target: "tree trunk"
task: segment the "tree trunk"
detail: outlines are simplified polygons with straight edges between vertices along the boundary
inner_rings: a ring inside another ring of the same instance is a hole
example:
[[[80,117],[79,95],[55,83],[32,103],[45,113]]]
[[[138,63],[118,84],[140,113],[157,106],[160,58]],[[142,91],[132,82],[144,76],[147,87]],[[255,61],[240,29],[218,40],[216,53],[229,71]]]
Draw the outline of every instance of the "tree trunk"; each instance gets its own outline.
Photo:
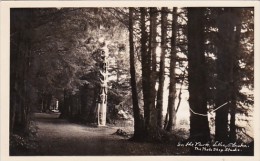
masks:
[[[29,73],[28,58],[30,55],[30,42],[28,38],[24,38],[27,39],[24,41],[25,45],[25,48],[23,52],[22,50],[23,60],[23,66],[22,81],[23,79],[22,86],[22,93],[23,100],[22,98],[21,115],[21,130],[27,134],[28,134],[29,130],[29,98],[28,94],[29,90],[28,85],[29,87],[28,81]]]
[[[172,131],[176,124],[176,114],[175,107],[176,89],[176,80],[175,76],[176,58],[176,41],[177,33],[176,35],[177,29],[177,8],[175,7],[173,8],[172,17],[172,32],[171,43],[171,47],[170,66],[170,82],[169,87],[168,106],[168,110],[167,112],[169,116],[169,120],[167,124],[166,129],[168,131]]]
[[[235,48],[234,44],[235,32],[234,33],[235,22],[234,22],[236,18],[232,12],[232,8],[225,8],[219,16],[219,19],[217,20],[218,34],[219,39],[217,45],[218,50],[217,55],[217,79],[218,79],[217,83],[216,108],[230,101],[232,102],[232,104],[229,103],[216,111],[215,126],[215,140],[225,142],[229,142],[229,136],[228,117],[229,109],[232,109],[231,114],[232,128],[234,128],[235,118],[234,119],[235,111],[235,100],[232,100],[232,91],[236,89],[231,88],[234,84],[233,79],[234,57]],[[234,132],[234,129],[231,130]],[[232,106],[233,103],[233,107]]]
[[[150,116],[150,132],[149,132],[153,137],[157,128],[157,111],[155,107],[155,103],[156,91],[155,87],[156,81],[156,63],[157,65],[156,58],[156,50],[157,44],[156,40],[157,32],[157,8],[153,7],[151,7],[150,10],[150,26],[149,45],[149,53],[148,57],[150,58],[149,63],[149,68],[151,69],[150,73],[150,77],[149,81],[150,87],[149,86],[150,92],[149,102]]]
[[[234,52],[231,53],[235,54],[233,56],[233,65],[231,75],[232,84],[231,87],[231,97],[230,116],[230,123],[229,140],[230,142],[234,142],[237,140],[236,135],[236,113],[237,105],[236,107],[237,97],[237,93],[239,93],[238,80],[239,82],[239,75],[238,70],[239,66],[237,54],[239,52],[240,48],[240,37],[242,24],[241,23],[241,14],[239,9],[233,9],[233,12],[238,16],[237,18],[238,20],[236,24],[235,38],[234,43],[234,49],[233,47]]]
[[[196,141],[206,142],[210,140],[210,135],[208,118],[207,113],[207,102],[206,89],[207,85],[206,76],[206,70],[204,50],[204,26],[203,22],[204,18],[204,8],[188,8],[188,73],[188,77],[189,85],[188,89],[190,97],[189,96],[190,114],[190,139]],[[192,112],[192,111],[198,113],[206,115],[204,116],[199,115]]]
[[[134,122],[134,134],[133,138],[136,139],[141,139],[143,130],[142,129],[142,125],[140,117],[141,116],[138,101],[138,95],[136,82],[136,78],[135,61],[134,49],[133,30],[133,24],[134,26],[133,17],[133,8],[130,7],[129,10],[129,44],[130,52],[129,50],[130,58],[130,69],[131,81],[132,99],[133,106]]]
[[[87,94],[89,89],[88,90],[89,86],[87,85],[85,85],[81,87],[80,90],[80,114],[82,117],[86,117],[90,111],[90,110],[87,105],[88,101],[89,103],[89,98]],[[95,107],[96,102],[94,102],[93,107]]]
[[[53,95],[49,93],[49,94],[46,95],[46,99],[47,105],[46,109],[48,112],[51,108],[52,96]]]
[[[141,59],[142,71],[142,89],[143,93],[144,111],[144,118],[145,132],[146,134],[144,135],[148,135],[149,134],[150,120],[150,107],[149,109],[150,101],[150,72],[150,59],[147,50],[147,44],[148,36],[146,30],[146,26],[145,22],[146,22],[147,9],[143,7],[140,8],[141,14],[140,24],[141,26],[141,55],[142,61]]]
[[[93,95],[92,104],[89,111],[87,117],[88,115],[87,121],[92,122],[96,122],[98,113],[97,114],[98,110],[97,105],[98,95],[98,91],[99,93],[98,87],[95,86],[94,88]]]
[[[63,105],[61,109],[61,113],[59,117],[60,118],[64,119],[65,117],[65,119],[68,118],[69,114],[69,95],[67,90],[65,89],[64,88],[63,95]]]
[[[159,84],[157,96],[157,103],[156,108],[158,112],[157,119],[158,117],[158,124],[157,124],[159,128],[162,128],[163,122],[163,96],[164,90],[165,72],[165,56],[167,48],[167,19],[168,11],[167,7],[163,7],[162,9],[161,18],[161,50],[160,63],[159,80]]]
[[[10,91],[10,134],[14,133],[16,117],[16,112],[18,108],[19,97],[18,92],[18,78],[19,80],[17,70],[20,67],[16,67],[19,65],[19,56],[18,51],[19,53],[18,46],[20,46],[21,41],[20,38],[20,34],[18,34],[12,37],[12,41],[16,42],[17,43],[17,46],[16,45],[16,44],[12,42],[10,45],[11,45],[10,50]],[[16,16],[18,16],[13,12],[12,11],[10,16],[11,20],[11,31],[9,32],[13,33],[17,31],[13,29],[17,26],[14,25]]]
[[[14,9],[16,10],[11,9],[11,36],[12,34],[11,40],[10,59],[11,57],[10,76],[10,134],[15,133],[23,134],[27,134],[29,125],[30,99],[28,96],[30,90],[28,82],[30,64],[31,48],[31,24],[33,13],[29,12],[24,9]]]

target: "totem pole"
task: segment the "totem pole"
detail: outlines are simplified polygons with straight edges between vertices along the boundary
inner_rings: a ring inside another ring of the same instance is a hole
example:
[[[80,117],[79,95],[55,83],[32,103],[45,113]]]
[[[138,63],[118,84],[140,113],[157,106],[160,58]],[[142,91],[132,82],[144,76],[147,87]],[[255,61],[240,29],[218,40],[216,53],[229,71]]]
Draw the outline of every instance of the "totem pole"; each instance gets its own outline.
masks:
[[[106,44],[104,47],[100,49],[100,55],[101,59],[99,69],[99,77],[100,85],[99,94],[97,102],[97,106],[98,122],[98,126],[105,126],[106,124],[106,120],[107,102],[107,80],[108,82],[107,75],[107,64],[108,50]]]

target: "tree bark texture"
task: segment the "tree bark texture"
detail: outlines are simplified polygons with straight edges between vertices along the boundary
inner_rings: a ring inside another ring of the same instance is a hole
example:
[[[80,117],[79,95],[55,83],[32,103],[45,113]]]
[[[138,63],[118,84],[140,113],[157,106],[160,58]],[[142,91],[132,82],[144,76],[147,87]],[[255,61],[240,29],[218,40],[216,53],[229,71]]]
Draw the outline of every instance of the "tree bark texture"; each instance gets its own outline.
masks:
[[[129,44],[130,52],[129,50],[130,58],[130,69],[131,81],[132,99],[133,106],[134,122],[134,138],[137,139],[141,137],[142,137],[142,125],[140,117],[141,116],[138,101],[138,95],[136,82],[136,78],[135,59],[134,49],[133,26],[134,25],[133,18],[133,8],[129,8]]]
[[[142,89],[143,93],[144,111],[144,118],[145,132],[147,136],[149,134],[150,120],[150,78],[151,71],[150,66],[151,59],[149,56],[147,49],[148,35],[146,29],[146,23],[145,25],[147,13],[147,8],[142,8],[144,7],[140,8],[141,16],[140,22],[141,28],[141,52],[142,76]]]
[[[162,128],[163,122],[163,96],[164,90],[165,72],[165,58],[167,47],[167,21],[168,9],[165,7],[162,8],[161,17],[161,52],[160,61],[159,78],[159,85],[157,95],[157,103],[156,107],[158,114],[157,113],[158,122],[157,124],[159,128]]]
[[[172,29],[171,46],[170,65],[170,82],[169,87],[168,106],[168,110],[169,120],[167,124],[166,129],[168,131],[172,131],[176,124],[176,112],[175,108],[176,90],[176,76],[175,72],[176,62],[176,58],[177,54],[176,49],[177,25],[177,9],[178,8],[174,7],[172,13]]]
[[[158,13],[157,8],[153,7],[151,7],[150,10],[150,26],[149,45],[149,54],[151,58],[150,66],[151,71],[150,74],[150,80],[149,78],[150,84],[150,98],[149,102],[150,116],[150,120],[151,130],[155,131],[157,127],[157,111],[155,107],[156,89],[155,90],[156,79],[157,75],[156,72],[157,66],[156,68],[157,63],[156,58],[156,50],[157,44],[156,40],[157,34],[157,17]]]
[[[235,10],[236,15],[238,16],[238,20],[236,24],[235,39],[235,44],[234,50],[236,51],[232,54],[236,53],[234,56],[234,63],[232,75],[233,79],[231,96],[231,100],[230,115],[230,126],[229,139],[231,142],[235,142],[237,140],[236,133],[236,114],[237,104],[236,106],[237,100],[237,93],[239,93],[239,89],[238,84],[239,78],[238,67],[239,69],[238,57],[237,57],[240,47],[240,39],[242,23],[241,20],[241,15],[240,10]]]
[[[11,61],[10,66],[10,109],[10,134],[15,133],[25,134],[28,133],[29,127],[30,100],[28,96],[30,89],[30,85],[28,79],[30,70],[31,52],[31,37],[32,35],[31,30],[32,12],[27,12],[26,9],[11,9],[11,36],[10,57]]]
[[[231,110],[231,122],[232,130],[230,130],[234,132],[235,124],[235,101],[235,95],[232,96],[233,91],[235,90],[234,83],[234,77],[233,73],[234,65],[234,57],[236,53],[235,46],[235,35],[234,28],[235,30],[236,17],[233,12],[231,8],[224,8],[220,13],[219,17],[217,20],[218,33],[217,50],[218,48],[217,57],[217,62],[216,60],[217,68],[217,81],[216,85],[217,89],[216,96],[216,108],[227,102],[232,101],[223,107],[216,111],[215,126],[215,139],[219,141],[227,142],[229,141],[229,122],[228,118],[229,110]]]
[[[206,89],[207,85],[206,74],[206,70],[207,68],[205,64],[204,45],[204,27],[203,23],[204,15],[204,8],[188,8],[188,77],[189,85],[188,89],[190,97],[189,98],[189,104],[191,109],[190,111],[190,139],[197,141],[206,142],[210,139],[210,135],[208,117],[195,114],[191,111],[192,110],[197,113],[203,114],[207,114],[207,102]]]

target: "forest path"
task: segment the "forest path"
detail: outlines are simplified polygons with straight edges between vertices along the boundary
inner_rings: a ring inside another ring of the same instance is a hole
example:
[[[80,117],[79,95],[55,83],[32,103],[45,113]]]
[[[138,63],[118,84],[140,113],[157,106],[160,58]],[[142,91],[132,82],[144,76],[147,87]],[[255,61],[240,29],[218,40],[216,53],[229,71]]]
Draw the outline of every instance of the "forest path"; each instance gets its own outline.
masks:
[[[113,135],[116,131],[118,127],[110,127],[112,126],[100,127],[100,128],[77,124],[69,122],[66,120],[58,118],[59,114],[35,113],[34,118],[35,122],[38,127],[38,138],[40,147],[39,151],[39,155],[58,156],[96,155],[162,155],[171,155],[183,153],[180,151],[182,150],[177,148],[173,145],[167,145],[160,143],[143,143],[128,141],[127,139],[117,135]]]

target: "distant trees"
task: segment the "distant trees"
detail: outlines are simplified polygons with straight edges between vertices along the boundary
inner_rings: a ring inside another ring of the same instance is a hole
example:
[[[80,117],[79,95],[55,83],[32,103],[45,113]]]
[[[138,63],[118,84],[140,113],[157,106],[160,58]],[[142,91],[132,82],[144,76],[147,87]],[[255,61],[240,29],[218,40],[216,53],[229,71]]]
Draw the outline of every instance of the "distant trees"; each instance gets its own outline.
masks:
[[[126,88],[126,85],[129,81],[129,73],[125,72],[130,68],[126,63],[127,56],[126,55],[127,36],[121,36],[127,31],[123,24],[113,17],[114,10],[98,8],[100,9],[85,9],[77,11],[78,17],[71,17],[67,12],[67,16],[76,21],[76,26],[84,25],[87,21],[87,28],[80,30],[78,37],[75,38],[75,46],[72,50],[72,53],[67,56],[76,57],[78,61],[83,63],[79,64],[72,62],[71,64],[75,73],[76,74],[72,77],[72,81],[76,80],[76,84],[74,84],[67,89],[73,95],[81,93],[80,101],[84,104],[79,104],[79,112],[73,114],[71,118],[74,119],[79,119],[84,122],[97,122],[98,106],[95,105],[100,101],[98,92],[101,91],[100,82],[100,77],[102,77],[100,71],[102,60],[101,49],[105,44],[107,48],[106,55],[107,53],[107,67],[108,75],[111,79],[107,82],[108,86],[107,88],[112,88],[112,90],[107,90],[108,112],[113,111],[116,105],[119,104],[118,99],[123,99],[121,97],[126,93],[125,89],[129,88],[129,84]],[[89,20],[86,21],[84,15],[88,17],[90,15]],[[98,12],[100,16],[92,16]],[[73,110],[76,108],[70,108],[65,106],[64,108],[68,108]],[[118,66],[125,64],[122,68]],[[83,92],[89,91],[86,95]],[[126,75],[126,79],[121,77]],[[108,117],[113,117],[111,113]],[[91,20],[93,24],[88,23]],[[106,119],[110,122],[110,118]],[[67,30],[71,29],[68,26]],[[82,86],[84,86],[84,91],[83,90]],[[111,20],[107,22],[109,18]],[[77,67],[75,71],[74,67]]]
[[[29,115],[31,110],[35,111],[39,110],[43,112],[50,110],[50,105],[53,98],[57,98],[60,102],[61,117],[73,119],[76,117],[84,120],[95,121],[95,109],[92,104],[96,102],[97,96],[95,91],[97,82],[95,74],[97,69],[95,62],[100,55],[95,55],[95,51],[103,44],[101,39],[108,40],[113,40],[108,45],[110,50],[120,51],[122,56],[126,52],[125,47],[127,43],[127,37],[122,35],[126,30],[123,23],[118,23],[118,20],[113,18],[110,11],[96,8],[80,9],[82,8],[63,8],[59,9],[55,8],[42,9],[33,8],[31,9],[12,9],[11,14],[11,82],[10,87],[11,91],[10,120],[10,131],[17,129],[24,133],[29,124]],[[18,121],[25,125],[23,129],[18,125]],[[128,68],[127,65],[120,69],[125,72]],[[118,61],[123,60],[124,56],[118,59]],[[111,28],[115,23],[118,26]],[[24,113],[19,109],[23,107]],[[30,109],[30,104],[33,104],[32,109]],[[111,94],[110,92],[109,99],[111,100]],[[87,94],[82,94],[87,91]],[[110,83],[109,86],[114,85]],[[96,14],[100,17],[95,16]]]

